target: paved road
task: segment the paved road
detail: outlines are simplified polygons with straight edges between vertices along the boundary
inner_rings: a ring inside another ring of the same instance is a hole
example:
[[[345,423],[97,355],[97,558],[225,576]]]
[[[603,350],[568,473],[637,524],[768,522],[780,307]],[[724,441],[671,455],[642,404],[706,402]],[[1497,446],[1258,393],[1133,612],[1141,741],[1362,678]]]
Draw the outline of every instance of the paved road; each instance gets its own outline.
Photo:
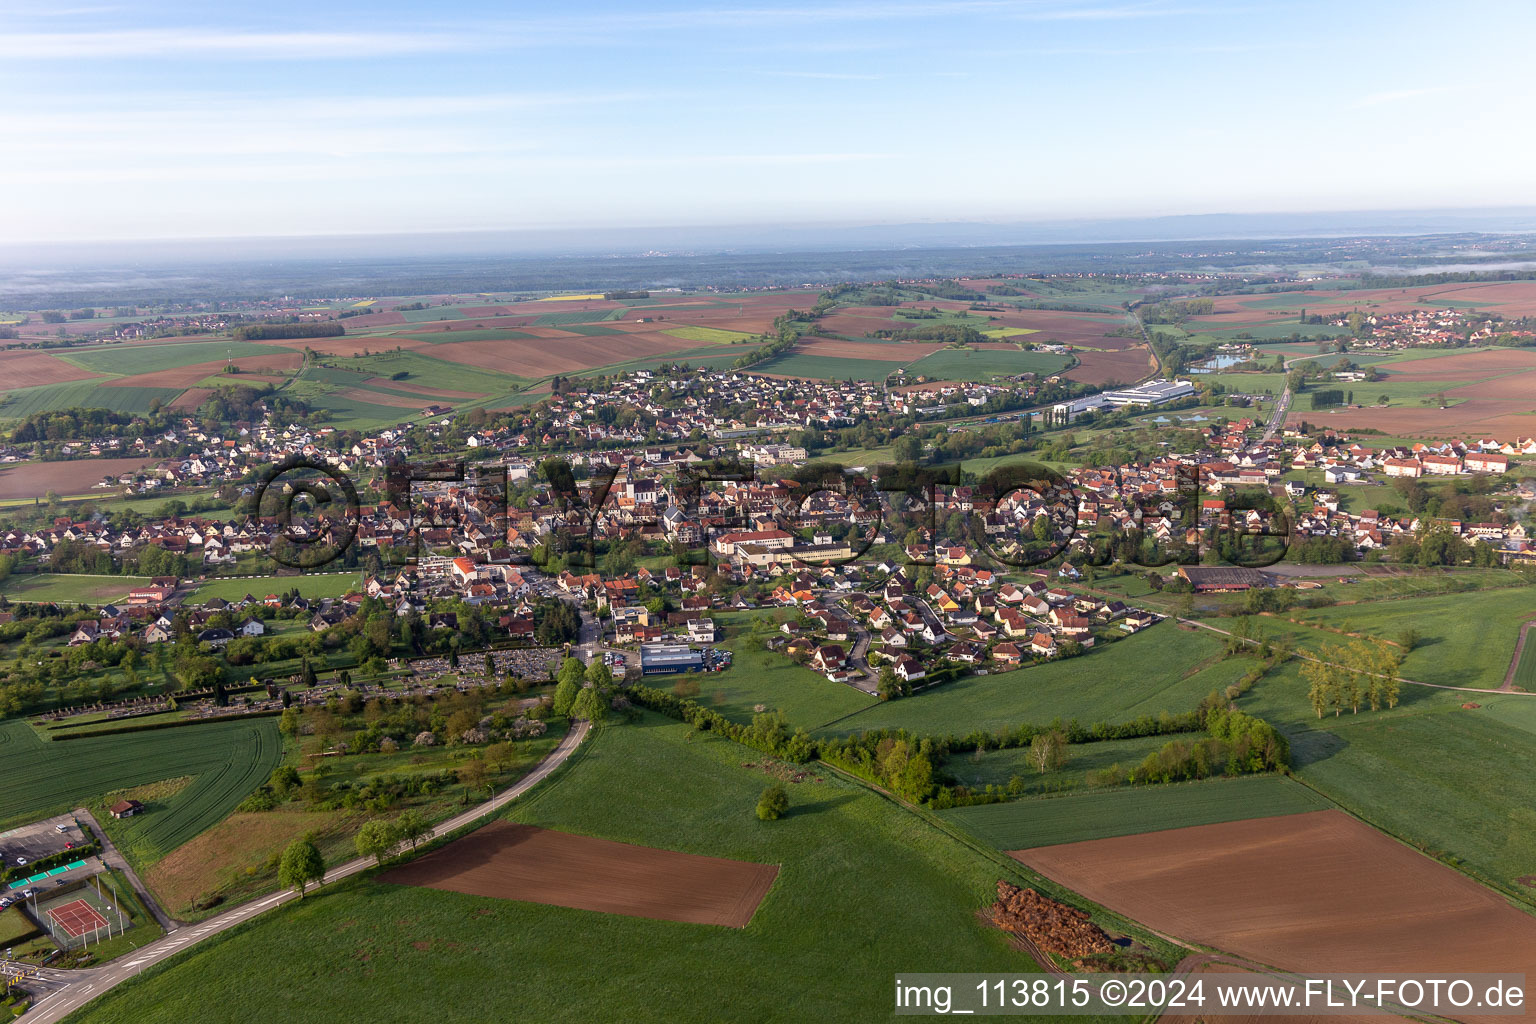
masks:
[[[1264,435],[1265,439],[1273,438],[1280,430],[1292,400],[1293,394],[1288,383],[1276,404],[1267,423]]]
[[[137,951],[102,967],[68,972],[48,971],[48,981],[65,981],[68,985],[42,997],[23,1018],[29,1024],[52,1024],[146,968],[207,939],[300,897],[288,889],[238,907],[197,924],[185,925]],[[502,793],[445,821],[430,832],[429,839],[450,833],[506,806],[548,776],[573,753],[589,733],[590,723],[581,721],[532,773]],[[374,865],[372,858],[359,858],[327,870],[326,882],[347,878]]]

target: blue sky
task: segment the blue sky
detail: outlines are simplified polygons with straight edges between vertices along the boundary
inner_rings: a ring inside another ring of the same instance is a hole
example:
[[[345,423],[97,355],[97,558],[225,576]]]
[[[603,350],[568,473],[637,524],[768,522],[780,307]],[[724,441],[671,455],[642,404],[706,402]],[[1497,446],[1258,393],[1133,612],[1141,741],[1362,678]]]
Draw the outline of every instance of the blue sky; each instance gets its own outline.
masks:
[[[697,4],[329,2],[118,4],[88,0],[0,1],[0,241],[654,225],[1052,219],[1193,213],[1536,205],[1529,50],[1536,4],[1512,3],[1209,3],[1202,0],[847,0]]]

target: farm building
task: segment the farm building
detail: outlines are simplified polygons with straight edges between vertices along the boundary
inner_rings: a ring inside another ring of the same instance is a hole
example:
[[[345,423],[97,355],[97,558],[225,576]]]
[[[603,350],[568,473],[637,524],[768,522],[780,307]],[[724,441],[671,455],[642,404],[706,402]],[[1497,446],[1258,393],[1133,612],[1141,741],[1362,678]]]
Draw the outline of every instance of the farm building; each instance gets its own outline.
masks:
[[[1212,567],[1200,566],[1181,566],[1177,573],[1192,585],[1196,592],[1214,592],[1241,591],[1272,586],[1270,579],[1257,569],[1231,566]]]
[[[126,799],[115,804],[108,810],[114,819],[121,819],[131,817],[142,812],[143,806],[138,800]]]

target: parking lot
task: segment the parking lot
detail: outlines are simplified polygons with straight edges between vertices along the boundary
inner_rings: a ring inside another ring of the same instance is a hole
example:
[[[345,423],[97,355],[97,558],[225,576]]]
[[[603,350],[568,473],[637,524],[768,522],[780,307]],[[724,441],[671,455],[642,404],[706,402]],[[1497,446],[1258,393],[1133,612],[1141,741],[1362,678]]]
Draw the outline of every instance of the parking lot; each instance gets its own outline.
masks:
[[[0,834],[0,867],[9,868],[28,865],[69,849],[83,847],[89,840],[70,814],[66,814],[15,828]]]

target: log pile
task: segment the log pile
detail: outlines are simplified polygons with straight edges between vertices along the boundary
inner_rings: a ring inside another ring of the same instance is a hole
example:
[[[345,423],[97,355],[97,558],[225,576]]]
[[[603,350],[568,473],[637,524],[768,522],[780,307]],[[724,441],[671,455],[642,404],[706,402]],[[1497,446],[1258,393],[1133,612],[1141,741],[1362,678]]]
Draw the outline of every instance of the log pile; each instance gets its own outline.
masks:
[[[1073,960],[1093,954],[1113,952],[1116,948],[1104,931],[1092,923],[1088,914],[1042,895],[1031,889],[1018,887],[1000,879],[997,886],[998,896],[988,913],[993,922],[1003,930],[1023,936],[1044,951]]]

